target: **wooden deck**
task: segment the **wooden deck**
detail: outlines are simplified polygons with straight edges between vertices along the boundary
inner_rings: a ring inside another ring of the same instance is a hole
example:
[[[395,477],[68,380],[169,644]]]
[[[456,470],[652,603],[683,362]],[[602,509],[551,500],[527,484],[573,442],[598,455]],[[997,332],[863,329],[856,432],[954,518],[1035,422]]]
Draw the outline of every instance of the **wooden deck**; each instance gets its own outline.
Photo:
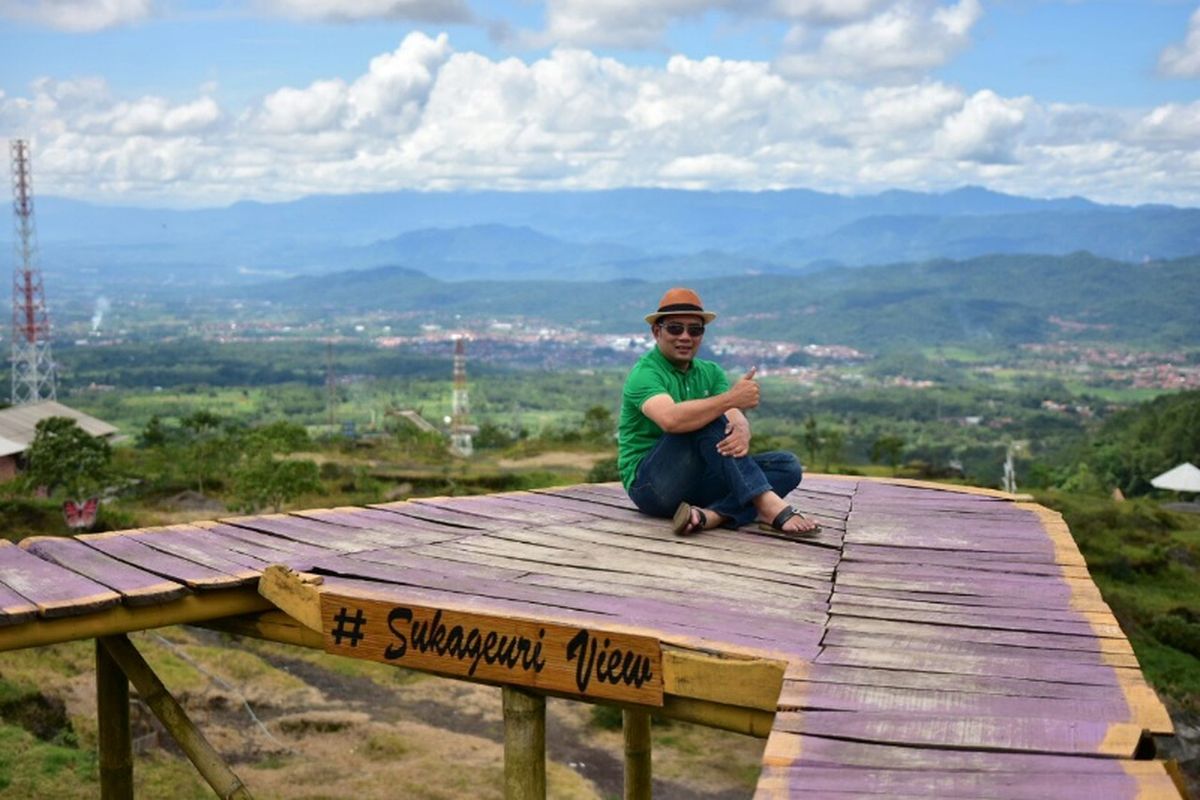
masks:
[[[1152,734],[1170,734],[1171,720],[1141,674],[1130,646],[1095,587],[1069,532],[1056,513],[997,493],[956,491],[893,482],[810,476],[790,498],[825,528],[804,543],[756,530],[715,531],[687,539],[672,538],[665,523],[639,515],[617,485],[593,485],[480,497],[430,499],[368,507],[310,511],[59,539],[38,537],[0,548],[0,651],[184,622],[213,623],[249,633],[319,647],[321,637],[295,627],[255,590],[262,571],[273,563],[324,576],[323,591],[441,609],[579,626],[657,639],[664,649],[665,712],[769,737],[757,796],[823,798],[1179,798],[1163,763],[1153,760]],[[699,681],[671,654],[684,652],[712,658],[715,668]]]

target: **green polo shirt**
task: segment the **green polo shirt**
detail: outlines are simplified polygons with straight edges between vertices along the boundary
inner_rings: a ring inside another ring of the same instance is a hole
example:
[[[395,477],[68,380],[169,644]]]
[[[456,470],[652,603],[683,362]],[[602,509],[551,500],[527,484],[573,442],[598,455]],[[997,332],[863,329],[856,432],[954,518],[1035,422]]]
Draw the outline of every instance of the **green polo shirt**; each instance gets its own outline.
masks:
[[[618,469],[624,486],[628,489],[631,485],[641,461],[664,433],[658,425],[642,413],[641,408],[648,398],[661,394],[668,394],[676,402],[706,398],[727,391],[730,385],[723,369],[713,362],[695,358],[687,371],[678,370],[656,347],[641,357],[631,370],[624,385],[618,429]]]

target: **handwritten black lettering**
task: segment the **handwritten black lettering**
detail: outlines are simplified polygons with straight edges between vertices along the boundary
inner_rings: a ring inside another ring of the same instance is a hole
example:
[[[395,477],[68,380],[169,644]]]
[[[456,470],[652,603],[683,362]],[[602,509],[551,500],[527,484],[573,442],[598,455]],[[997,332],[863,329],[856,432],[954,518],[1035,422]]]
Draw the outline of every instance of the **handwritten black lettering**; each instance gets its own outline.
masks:
[[[397,644],[388,645],[383,655],[389,660],[403,657],[407,649],[407,642],[402,631],[397,629],[395,623],[398,621],[411,622],[413,615],[410,609],[402,607],[395,607],[388,615],[388,626],[391,631],[399,640]]]
[[[575,682],[580,693],[586,693],[593,677],[601,683],[612,685],[624,684],[640,688],[654,676],[649,657],[630,650],[623,651],[619,648],[612,648],[611,640],[606,638],[601,647],[587,629],[581,629],[568,643],[566,652],[567,662],[575,662]]]

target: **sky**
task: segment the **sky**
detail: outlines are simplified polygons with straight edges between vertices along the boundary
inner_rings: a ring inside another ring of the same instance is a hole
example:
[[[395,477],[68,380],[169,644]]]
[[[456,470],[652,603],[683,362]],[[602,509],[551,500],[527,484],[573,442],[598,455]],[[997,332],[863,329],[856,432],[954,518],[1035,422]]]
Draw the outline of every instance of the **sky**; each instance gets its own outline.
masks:
[[[968,184],[1033,197],[1082,196],[1105,203],[1200,205],[1200,1],[1192,0],[390,0],[0,0],[0,137],[31,140],[34,192],[112,204],[164,207],[220,206],[243,200],[280,201],[309,195],[406,190],[570,190],[639,187],[758,190],[800,188],[854,195],[891,190],[948,191]]]

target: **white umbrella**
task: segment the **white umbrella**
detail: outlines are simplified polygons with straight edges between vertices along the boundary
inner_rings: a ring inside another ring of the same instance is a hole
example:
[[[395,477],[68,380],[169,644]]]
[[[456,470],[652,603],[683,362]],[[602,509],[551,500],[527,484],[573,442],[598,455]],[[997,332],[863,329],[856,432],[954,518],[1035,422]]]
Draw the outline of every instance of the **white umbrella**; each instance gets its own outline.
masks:
[[[1153,478],[1149,483],[1156,488],[1181,492],[1200,492],[1200,469],[1190,463],[1183,463]]]

